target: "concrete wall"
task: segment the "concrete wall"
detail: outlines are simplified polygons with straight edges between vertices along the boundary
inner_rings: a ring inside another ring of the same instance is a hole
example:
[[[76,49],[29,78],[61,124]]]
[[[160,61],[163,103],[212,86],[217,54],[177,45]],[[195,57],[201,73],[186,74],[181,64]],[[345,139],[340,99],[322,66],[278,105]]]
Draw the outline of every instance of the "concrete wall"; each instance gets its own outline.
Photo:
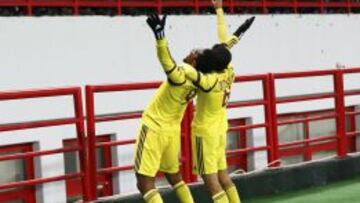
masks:
[[[0,90],[7,90],[67,86],[83,86],[87,84],[120,83],[161,80],[165,78],[156,57],[153,35],[145,23],[145,17],[44,17],[38,18],[23,17],[19,18],[0,18],[0,40],[1,70]],[[360,66],[360,38],[360,15],[262,15],[257,17],[253,26],[233,50],[233,62],[237,74],[265,73],[333,68],[337,65]],[[215,16],[168,16],[166,33],[173,56],[178,63],[193,48],[210,46],[216,42]],[[70,97],[62,97],[58,99],[0,102],[0,123],[18,122],[36,119],[40,120],[73,115]],[[62,146],[62,139],[75,137],[75,129],[70,126],[65,127],[0,133],[2,145],[29,142],[37,143],[40,149],[48,149]],[[104,113],[137,110],[145,107],[153,92],[149,90],[132,93],[102,94],[96,98],[96,113]],[[294,95],[332,90],[331,80],[327,76],[309,79],[283,80],[276,83],[278,96]],[[117,133],[117,139],[127,139],[135,137],[139,120],[99,124],[96,133]],[[39,169],[43,177],[63,174],[63,155],[52,155],[41,158]],[[235,85],[231,100],[260,98],[261,94],[261,85],[255,82]],[[333,108],[334,104],[330,99],[315,103],[304,102],[288,105],[279,105],[279,113]],[[41,188],[47,195],[43,197],[43,202],[64,202],[65,195],[64,182],[46,184]],[[229,118],[250,117],[253,123],[264,122],[263,109],[258,107],[229,110]],[[116,185],[121,192],[132,192],[135,188],[134,177],[130,171],[119,174],[119,184]],[[118,147],[118,164],[131,163],[133,146]],[[232,31],[249,16],[237,16],[228,16],[229,28]],[[263,153],[255,153],[255,168],[266,167],[266,155]],[[344,86],[348,89],[358,87],[359,75],[348,77]],[[253,130],[257,145],[265,144],[264,130]],[[359,104],[359,97],[346,100],[347,105]]]

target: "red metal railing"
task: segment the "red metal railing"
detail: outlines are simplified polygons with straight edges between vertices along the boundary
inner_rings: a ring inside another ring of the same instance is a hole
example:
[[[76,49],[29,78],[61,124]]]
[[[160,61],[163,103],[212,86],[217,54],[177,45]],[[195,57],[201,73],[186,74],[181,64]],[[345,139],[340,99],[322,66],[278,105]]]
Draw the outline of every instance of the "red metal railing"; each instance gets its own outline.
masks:
[[[259,123],[247,125],[232,127],[229,128],[229,131],[249,130],[259,128],[265,128],[266,132],[266,146],[251,147],[244,149],[240,149],[227,151],[227,155],[234,154],[246,154],[250,152],[262,151],[267,150],[267,156],[268,164],[271,165],[275,161],[274,156],[276,152],[273,143],[273,130],[271,125],[272,121],[272,110],[271,105],[272,101],[271,90],[268,85],[270,81],[270,75],[253,75],[251,76],[237,76],[235,79],[235,83],[257,82],[261,82],[263,91],[262,99],[258,99],[249,101],[234,101],[229,103],[227,107],[228,109],[246,107],[263,106],[264,108],[265,123]]]
[[[352,68],[350,69],[344,69],[342,72],[342,76],[338,79],[343,81],[342,84],[343,88],[344,86],[344,75],[359,74],[360,72],[360,68]],[[355,89],[351,90],[345,90],[344,89],[343,94],[345,98],[348,97],[360,95],[360,89]],[[358,131],[355,129],[354,128],[352,132],[346,132],[345,135],[348,138],[352,138],[360,135],[360,131]],[[353,116],[360,115],[360,111],[355,111],[351,112],[344,112],[344,116]],[[344,104],[345,106],[347,105],[345,104]],[[348,143],[343,143],[346,144]]]
[[[110,92],[129,91],[159,88],[160,82],[150,82],[152,83],[121,84],[99,85],[90,85],[86,86],[86,98],[87,124],[88,140],[89,168],[90,191],[91,195],[90,199],[96,199],[96,175],[99,173],[110,173],[133,169],[133,165],[121,166],[116,166],[99,170],[96,169],[96,158],[95,154],[96,148],[106,145],[115,146],[135,143],[134,139],[129,140],[115,141],[100,144],[96,144],[95,140],[96,134],[96,123],[128,119],[133,119],[142,117],[140,112],[123,113],[99,116],[95,114],[95,93]],[[246,154],[250,152],[263,151],[267,151],[269,165],[275,161],[275,151],[272,138],[273,138],[273,130],[270,124],[272,122],[271,95],[271,90],[268,86],[269,80],[269,75],[255,75],[251,76],[239,76],[235,78],[235,83],[254,82],[261,82],[263,89],[263,98],[258,100],[234,102],[229,103],[228,108],[236,108],[254,106],[265,106],[265,123],[262,123],[231,127],[228,131],[235,131],[259,128],[265,128],[267,133],[266,134],[267,145],[265,146],[250,147],[245,149],[233,150],[228,151],[227,154]],[[193,104],[190,104],[184,116],[182,127],[181,142],[182,140],[181,151],[181,170],[183,178],[187,182],[192,182],[198,179],[192,175],[191,139],[190,138],[191,130],[190,128],[194,110]]]
[[[75,178],[81,178],[83,187],[85,192],[83,197],[85,201],[89,195],[86,189],[88,185],[87,181],[86,166],[87,162],[85,150],[85,136],[84,121],[82,105],[81,88],[79,87],[70,87],[66,88],[46,89],[21,91],[0,92],[0,101],[11,100],[17,100],[33,98],[43,98],[63,96],[72,96],[74,105],[75,117],[40,121],[33,121],[22,123],[0,124],[0,132],[47,127],[73,124],[76,126],[78,145],[74,147],[62,148],[47,150],[22,153],[18,153],[13,155],[8,155],[0,156],[0,161],[29,158],[27,157],[35,157],[59,153],[63,153],[73,151],[78,151],[80,160],[80,172],[51,177],[32,179],[0,185],[0,190],[5,189],[24,186],[32,186],[45,183],[50,182]]]
[[[243,155],[257,151],[266,151],[268,165],[274,167],[279,165],[279,159],[285,156],[284,150],[291,148],[301,154],[301,149],[295,146],[314,147],[314,144],[329,141],[331,149],[336,149],[338,157],[344,157],[347,153],[348,146],[347,139],[359,136],[360,132],[355,130],[346,132],[345,127],[346,116],[360,115],[360,111],[346,112],[345,97],[360,95],[360,89],[344,90],[344,75],[359,74],[360,68],[348,68],[346,69],[339,69],[284,73],[274,73],[245,76],[236,76],[235,83],[242,84],[248,82],[256,82],[262,84],[262,98],[246,101],[233,101],[228,104],[228,109],[248,107],[264,107],[264,123],[258,123],[230,127],[229,131],[247,130],[261,128],[265,129],[266,145],[227,151],[228,155],[238,154]],[[83,115],[80,88],[63,88],[46,90],[7,92],[0,92],[0,100],[6,100],[69,95],[74,96],[75,118],[55,119],[48,121],[35,121],[31,122],[0,125],[0,132],[5,131],[63,125],[76,124],[77,134],[79,141],[79,146],[74,147],[41,151],[12,155],[1,156],[0,161],[32,157],[78,150],[80,154],[81,164],[81,173],[69,174],[61,176],[23,181],[4,185],[0,185],[0,189],[8,188],[26,185],[32,185],[78,177],[82,178],[83,183],[85,201],[96,199],[97,174],[110,173],[133,169],[133,165],[112,166],[107,168],[96,169],[96,149],[106,146],[116,146],[134,144],[135,139],[128,139],[96,143],[96,124],[121,120],[137,119],[141,118],[141,112],[128,112],[100,115],[95,114],[96,105],[95,95],[107,92],[126,92],[159,88],[160,82],[143,83],[98,85],[86,85],[86,105],[88,142],[85,148]],[[278,127],[284,125],[323,120],[336,119],[336,135],[327,135],[315,138],[304,137],[305,139],[280,144],[278,137]],[[324,76],[331,79],[333,91],[298,96],[290,95],[286,97],[278,97],[276,91],[276,82],[284,79],[309,78],[318,76]],[[334,100],[335,108],[333,112],[304,118],[281,121],[278,115],[278,105],[285,105],[301,101],[315,101],[329,99]],[[182,123],[181,144],[181,171],[185,181],[190,182],[195,181],[196,177],[192,175],[192,170],[190,129],[194,108],[190,103],[186,112]],[[319,149],[329,149],[322,146],[318,146]],[[87,157],[85,152],[87,149]]]
[[[294,121],[277,122],[277,113],[273,114],[275,122],[274,125],[274,145],[279,146],[275,148],[278,149],[285,148],[291,146],[295,146],[301,144],[309,145],[310,143],[314,144],[326,140],[336,140],[337,146],[337,153],[340,158],[346,155],[346,151],[345,122],[345,110],[344,95],[343,78],[342,76],[343,72],[339,69],[337,70],[331,70],[311,71],[303,72],[281,73],[273,74],[274,81],[283,79],[300,78],[322,76],[331,76],[332,78],[334,88],[334,92],[318,94],[312,94],[293,97],[281,98],[277,98],[275,90],[276,88],[275,86],[273,90],[275,96],[274,105],[274,111],[276,112],[277,104],[281,104],[292,103],[302,101],[308,101],[326,99],[334,99],[335,105],[335,113],[331,115],[326,115],[309,118],[293,120]],[[306,121],[312,121],[319,120],[328,119],[331,118],[336,118],[336,131],[337,136],[325,136],[318,138],[313,139],[307,138],[301,141],[293,142],[282,144],[278,144],[278,135],[277,126],[284,125],[291,123],[298,123]],[[279,154],[276,154],[275,159],[279,159],[280,158]]]
[[[93,200],[96,199],[96,193],[97,181],[96,179],[97,173],[110,173],[122,171],[129,170],[133,169],[134,165],[119,166],[115,166],[101,169],[97,171],[96,164],[96,148],[107,145],[110,146],[117,146],[130,144],[134,144],[136,140],[134,139],[130,139],[119,141],[113,141],[105,143],[96,144],[96,123],[103,122],[108,122],[120,120],[141,118],[141,112],[135,112],[115,114],[110,115],[100,116],[95,115],[95,94],[103,92],[114,92],[129,91],[149,89],[153,89],[159,87],[160,83],[158,82],[151,82],[149,83],[127,84],[103,85],[90,85],[86,86],[86,105],[87,125],[88,147],[89,163],[88,167],[89,175],[89,187],[90,195],[89,199]]]
[[[347,140],[346,135],[350,137],[360,135],[357,131],[345,133],[345,115],[358,115],[360,112],[345,113],[345,96],[360,95],[360,90],[350,90],[344,91],[344,83],[343,74],[347,74],[360,73],[360,68],[342,69],[285,73],[265,74],[246,76],[237,76],[234,83],[261,82],[262,86],[262,98],[249,101],[233,101],[228,104],[228,109],[256,106],[263,106],[265,119],[265,123],[259,123],[230,127],[228,131],[233,131],[246,130],[258,128],[264,128],[266,132],[266,145],[226,151],[228,155],[239,154],[245,155],[251,152],[260,151],[266,151],[268,165],[273,168],[280,165],[279,159],[285,154],[279,152],[286,148],[305,144],[307,146],[325,141],[333,141],[339,157],[344,157],[347,152]],[[105,144],[95,144],[95,129],[96,123],[128,119],[141,118],[141,113],[137,112],[107,115],[108,116],[95,116],[95,110],[94,99],[95,93],[121,91],[128,91],[150,89],[158,88],[160,82],[153,82],[149,83],[125,84],[86,86],[87,122],[89,140],[88,145],[90,162],[89,173],[92,188],[90,192],[91,196],[90,199],[96,199],[96,173],[110,173],[119,171],[132,169],[134,166],[119,166],[103,169],[99,171],[96,170],[95,149]],[[278,126],[297,123],[330,119],[336,118],[336,136],[325,136],[311,139],[307,137],[303,140],[279,144],[278,137]],[[310,94],[298,96],[280,97],[276,96],[276,81],[284,79],[315,77],[317,76],[331,76],[333,83],[334,91],[329,93]],[[333,114],[329,114],[299,119],[283,121],[278,121],[277,110],[277,104],[283,104],[292,103],[300,101],[316,101],[324,99],[333,99],[335,104],[335,110]],[[197,178],[191,175],[191,164],[192,166],[191,153],[190,124],[193,114],[194,109],[192,103],[188,108],[185,114],[182,126],[182,155],[181,159],[182,165],[182,173],[185,181],[190,182],[195,181]],[[133,144],[136,140],[124,140],[105,143],[112,146],[128,144]]]
[[[173,8],[186,8],[191,9],[193,13],[198,14],[202,8],[207,8],[212,7],[211,2],[207,0],[0,0],[0,7],[21,7],[26,8],[27,15],[33,15],[34,8],[43,7],[71,8],[74,15],[78,15],[81,8],[87,8],[91,7],[96,8],[111,8],[116,10],[117,15],[121,15],[124,9],[131,8],[154,8],[160,14],[164,9]],[[224,0],[224,8],[228,9],[232,13],[238,12],[239,9],[257,9],[259,13],[267,13],[274,8],[283,8],[288,10],[293,13],[297,13],[301,12],[301,9],[307,8],[316,9],[322,13],[326,13],[326,9],[333,8],[342,9],[348,13],[354,12],[352,10],[360,8],[360,2],[352,0],[337,1],[315,0],[238,0]]]

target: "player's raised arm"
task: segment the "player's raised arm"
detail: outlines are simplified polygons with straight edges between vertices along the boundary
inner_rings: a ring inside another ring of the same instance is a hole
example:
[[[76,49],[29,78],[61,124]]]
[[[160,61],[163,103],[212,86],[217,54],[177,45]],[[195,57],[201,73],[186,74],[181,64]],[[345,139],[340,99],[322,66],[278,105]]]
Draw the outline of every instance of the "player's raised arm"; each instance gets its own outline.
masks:
[[[216,12],[217,28],[217,33],[219,42],[221,43],[225,43],[227,40],[229,36],[228,32],[227,25],[225,18],[224,13],[222,6],[222,0],[212,0],[212,2]]]
[[[229,49],[231,49],[234,45],[238,43],[240,39],[250,27],[253,23],[255,19],[255,16],[248,18],[244,23],[240,25],[234,33],[224,42]]]
[[[172,84],[179,85],[183,84],[186,80],[184,71],[181,69],[179,67],[173,59],[171,55],[169,50],[167,41],[165,38],[166,15],[165,14],[161,20],[157,14],[151,14],[147,19],[147,24],[149,25],[153,32],[155,36],[156,40],[156,45],[158,58],[169,80]]]
[[[228,32],[227,24],[222,6],[222,0],[212,0],[216,13],[217,23],[217,29],[218,39],[220,43],[225,43],[229,49],[233,47],[236,43],[238,43],[243,34],[249,29],[255,19],[255,17],[254,16],[248,19],[240,26],[238,28],[232,35],[229,35]]]

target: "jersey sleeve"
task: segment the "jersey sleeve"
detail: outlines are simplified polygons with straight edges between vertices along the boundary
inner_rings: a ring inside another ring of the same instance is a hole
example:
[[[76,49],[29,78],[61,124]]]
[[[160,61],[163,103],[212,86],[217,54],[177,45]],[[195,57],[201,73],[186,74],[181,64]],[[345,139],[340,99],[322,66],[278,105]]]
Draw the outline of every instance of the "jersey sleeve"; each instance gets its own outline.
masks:
[[[217,27],[218,39],[220,43],[225,43],[227,48],[230,50],[231,48],[237,44],[240,40],[237,36],[233,35],[229,35],[228,32],[227,24],[225,18],[224,12],[222,8],[218,8],[216,9],[217,23]],[[233,71],[233,67],[232,64],[229,64],[228,69],[230,69],[230,71]]]
[[[222,8],[218,8],[216,9],[217,23],[217,29],[218,39],[220,43],[225,43],[228,49],[230,49],[239,42],[239,38],[234,35],[229,35],[228,32],[227,24],[225,18],[224,12]]]
[[[193,84],[205,92],[210,92],[216,85],[218,81],[218,79],[212,74],[203,74],[195,69],[195,68],[188,64],[184,64],[183,67],[184,73],[185,71],[186,78],[193,82]]]
[[[170,53],[166,39],[159,39],[161,40],[157,40],[157,53],[159,61],[161,64],[163,69],[167,76],[169,83],[173,85],[181,85],[185,83],[186,81],[185,73],[183,69],[179,66],[176,63],[173,59]]]
[[[217,8],[216,11],[217,25],[217,29],[218,39],[220,43],[225,43],[227,41],[228,37],[228,31],[225,18],[223,9],[221,8]]]

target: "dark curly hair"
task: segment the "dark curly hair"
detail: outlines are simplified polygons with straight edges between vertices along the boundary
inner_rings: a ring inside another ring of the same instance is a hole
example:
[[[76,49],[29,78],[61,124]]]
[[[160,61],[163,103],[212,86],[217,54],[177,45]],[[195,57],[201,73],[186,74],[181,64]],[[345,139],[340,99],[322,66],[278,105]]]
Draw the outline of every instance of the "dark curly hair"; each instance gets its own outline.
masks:
[[[227,48],[225,44],[217,44],[213,46],[212,50],[214,51],[217,63],[218,63],[218,70],[216,71],[222,71],[227,68],[232,59],[232,57],[231,53],[228,48]]]
[[[196,69],[203,73],[219,72],[218,73],[225,71],[223,70],[227,68],[227,67],[230,62],[232,57],[230,51],[226,48],[225,44],[217,44],[212,47],[212,49],[206,49],[197,57],[196,62]]]
[[[196,59],[196,69],[201,72],[204,73],[209,73],[213,72],[216,68],[217,65],[215,53],[210,49],[205,49],[201,54],[200,53]]]

